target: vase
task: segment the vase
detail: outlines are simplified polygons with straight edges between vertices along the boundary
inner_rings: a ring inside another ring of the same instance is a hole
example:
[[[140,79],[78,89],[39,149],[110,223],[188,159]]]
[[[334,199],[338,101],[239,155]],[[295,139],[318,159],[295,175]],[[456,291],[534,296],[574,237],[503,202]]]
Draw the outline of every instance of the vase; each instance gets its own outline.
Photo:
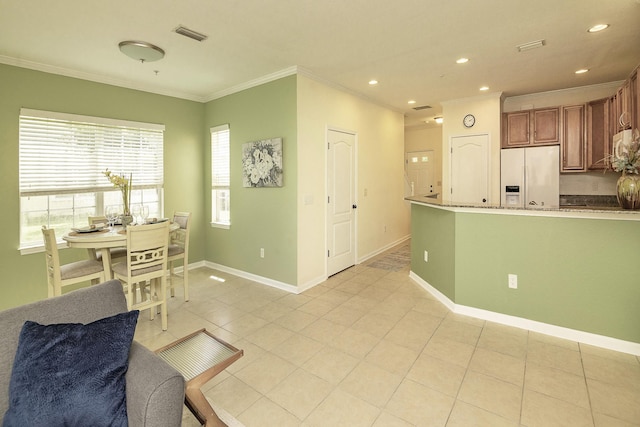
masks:
[[[129,225],[133,222],[133,216],[125,214],[124,214],[120,216],[122,226],[126,228]]]
[[[640,209],[640,175],[636,174],[629,174],[623,173],[619,178],[617,182],[617,199],[620,206],[624,209]]]

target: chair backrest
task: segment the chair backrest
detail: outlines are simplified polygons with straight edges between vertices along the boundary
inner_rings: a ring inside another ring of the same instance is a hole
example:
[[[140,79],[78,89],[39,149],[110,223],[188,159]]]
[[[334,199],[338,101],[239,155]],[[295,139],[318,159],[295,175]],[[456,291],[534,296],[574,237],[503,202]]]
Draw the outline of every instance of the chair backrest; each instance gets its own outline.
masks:
[[[127,256],[130,276],[144,273],[148,271],[155,271],[159,269],[163,271],[167,269],[167,254],[169,235],[169,222],[127,227],[126,231],[127,235]]]
[[[61,286],[61,277],[59,253],[54,229],[50,229],[43,225],[42,229],[45,251],[45,255],[47,278],[49,289],[49,296],[53,296],[55,294],[60,294],[55,292],[55,286]]]
[[[89,216],[88,219],[88,223],[89,225],[100,224],[100,223],[105,224],[107,223],[107,220],[105,216]]]
[[[173,222],[179,225],[180,228],[171,233],[171,244],[177,245],[181,247],[186,251],[188,250],[190,229],[191,217],[191,212],[175,212],[173,218]]]

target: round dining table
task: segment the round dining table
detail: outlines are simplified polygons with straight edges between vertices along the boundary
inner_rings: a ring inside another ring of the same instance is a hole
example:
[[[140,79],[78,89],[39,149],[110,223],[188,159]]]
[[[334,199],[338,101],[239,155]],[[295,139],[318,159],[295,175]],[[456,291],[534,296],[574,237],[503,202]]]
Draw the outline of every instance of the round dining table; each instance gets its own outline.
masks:
[[[127,243],[127,237],[125,228],[121,226],[117,225],[112,227],[105,227],[100,231],[85,232],[71,231],[62,237],[67,243],[68,247],[75,248],[83,248],[92,251],[100,251],[106,278],[108,280],[112,279],[111,260],[110,248],[126,247]],[[179,229],[180,225],[171,221],[169,227],[169,232]]]

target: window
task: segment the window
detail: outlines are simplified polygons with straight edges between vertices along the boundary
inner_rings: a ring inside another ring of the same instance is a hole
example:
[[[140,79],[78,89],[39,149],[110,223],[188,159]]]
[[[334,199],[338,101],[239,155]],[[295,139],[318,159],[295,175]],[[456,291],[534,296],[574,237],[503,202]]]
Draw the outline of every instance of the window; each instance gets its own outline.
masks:
[[[163,125],[142,123],[25,109],[20,109],[19,140],[20,230],[20,249],[42,246],[41,225],[56,229],[59,237],[71,227],[87,225],[87,216],[103,215],[105,206],[122,204],[120,193],[109,182],[103,173],[107,169],[118,174],[131,174],[133,183],[132,204],[144,204],[149,206],[150,216],[162,216],[163,160]]]
[[[212,225],[223,227],[230,227],[230,133],[228,125],[222,125],[211,128],[211,145],[212,189]]]

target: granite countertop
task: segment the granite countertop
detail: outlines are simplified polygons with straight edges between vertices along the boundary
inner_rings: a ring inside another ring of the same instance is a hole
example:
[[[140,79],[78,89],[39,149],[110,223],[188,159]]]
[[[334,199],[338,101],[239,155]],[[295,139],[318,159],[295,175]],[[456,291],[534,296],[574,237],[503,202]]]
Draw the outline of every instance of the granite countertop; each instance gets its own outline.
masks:
[[[640,214],[640,210],[632,210],[624,209],[617,205],[613,206],[609,203],[601,205],[591,205],[575,199],[570,199],[572,204],[564,204],[558,207],[543,207],[539,206],[523,208],[517,207],[504,207],[497,204],[473,204],[450,201],[445,201],[435,198],[431,195],[406,196],[405,200],[446,208],[473,208],[495,210],[522,211],[537,212],[557,212],[561,213],[565,212],[606,213],[637,215]],[[561,203],[567,201],[561,195]]]

